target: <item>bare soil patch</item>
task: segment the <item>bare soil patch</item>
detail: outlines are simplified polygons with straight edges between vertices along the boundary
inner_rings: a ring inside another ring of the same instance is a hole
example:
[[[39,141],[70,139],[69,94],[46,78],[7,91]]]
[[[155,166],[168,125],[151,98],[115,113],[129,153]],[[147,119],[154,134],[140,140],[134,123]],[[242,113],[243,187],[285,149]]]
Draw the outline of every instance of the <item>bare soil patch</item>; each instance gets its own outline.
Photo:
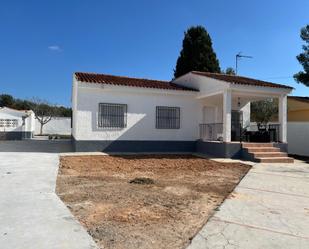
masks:
[[[128,249],[145,248],[182,248],[186,246],[207,220],[212,213],[235,187],[239,181],[249,170],[250,166],[238,163],[221,163],[189,155],[128,155],[124,156],[87,156],[61,157],[56,190],[60,198],[64,201],[71,211],[84,226],[100,247],[105,248],[124,248]]]

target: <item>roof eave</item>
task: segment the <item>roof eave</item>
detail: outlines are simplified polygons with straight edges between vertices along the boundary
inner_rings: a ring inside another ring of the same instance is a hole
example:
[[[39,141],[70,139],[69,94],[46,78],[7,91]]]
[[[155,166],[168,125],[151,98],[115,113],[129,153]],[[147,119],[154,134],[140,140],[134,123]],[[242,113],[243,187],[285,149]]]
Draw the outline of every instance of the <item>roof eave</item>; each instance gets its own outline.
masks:
[[[263,93],[268,94],[275,96],[284,94],[285,95],[291,93],[292,89],[279,87],[263,86],[255,85],[247,84],[249,85],[243,84],[239,84],[235,83],[227,82],[230,86],[229,88],[232,90],[238,91],[255,92]]]
[[[185,75],[192,73],[191,74],[195,75],[212,79],[216,79],[216,80],[230,84],[241,85],[255,86],[259,87],[274,88],[285,89],[289,89],[290,91],[294,90],[294,88],[286,85],[273,83],[271,82],[264,82],[266,83],[273,84],[273,86],[265,86],[257,84],[247,84],[234,82],[228,81],[221,79],[220,79],[203,74],[203,72],[195,71],[191,71]],[[229,75],[217,73],[213,73],[213,75],[222,75],[231,76]],[[241,77],[246,78],[248,77],[238,76]],[[259,81],[261,80],[251,79],[254,80]]]
[[[167,91],[171,93],[174,93],[193,94],[193,95],[198,93],[198,90],[191,90],[175,89],[159,88],[149,87],[131,86],[124,85],[120,84],[115,84],[91,82],[79,81],[81,80],[76,79],[77,82],[83,84],[87,85],[87,87],[100,88],[111,89],[113,88],[124,89],[128,90],[129,89],[133,91],[135,89],[141,89],[151,91]]]

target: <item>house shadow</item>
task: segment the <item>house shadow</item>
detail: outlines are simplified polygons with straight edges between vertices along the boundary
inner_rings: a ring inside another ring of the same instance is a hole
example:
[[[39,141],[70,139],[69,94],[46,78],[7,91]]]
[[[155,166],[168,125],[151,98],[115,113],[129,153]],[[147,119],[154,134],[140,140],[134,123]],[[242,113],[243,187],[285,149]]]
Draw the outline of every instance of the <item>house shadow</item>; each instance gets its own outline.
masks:
[[[29,139],[25,140],[6,140],[0,141],[0,153],[3,152],[19,152],[40,153],[57,153],[72,152],[73,150],[72,143],[71,139],[61,140],[42,140]]]
[[[292,157],[297,160],[303,161],[305,163],[309,164],[309,157],[307,156],[302,156],[293,154],[289,154],[289,157]]]

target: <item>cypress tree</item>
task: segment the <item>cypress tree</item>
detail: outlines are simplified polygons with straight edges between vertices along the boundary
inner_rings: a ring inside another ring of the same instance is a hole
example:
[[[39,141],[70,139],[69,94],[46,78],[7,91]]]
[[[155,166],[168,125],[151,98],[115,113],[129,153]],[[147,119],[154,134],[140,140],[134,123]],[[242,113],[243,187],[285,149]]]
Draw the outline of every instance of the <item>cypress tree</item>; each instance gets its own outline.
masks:
[[[303,67],[304,71],[300,71],[300,72],[294,75],[294,79],[298,82],[302,83],[307,86],[309,86],[309,25],[307,25],[307,26],[301,29],[301,33],[300,36],[302,40],[306,43],[303,47],[304,52],[298,55],[297,58],[297,59],[299,62]]]
[[[174,71],[174,77],[176,78],[189,72],[195,70],[195,71],[212,72],[219,73],[221,72],[218,59],[212,47],[212,41],[210,36],[204,27],[199,26],[189,28],[184,34],[184,37],[181,51],[179,56],[177,60],[176,67]]]

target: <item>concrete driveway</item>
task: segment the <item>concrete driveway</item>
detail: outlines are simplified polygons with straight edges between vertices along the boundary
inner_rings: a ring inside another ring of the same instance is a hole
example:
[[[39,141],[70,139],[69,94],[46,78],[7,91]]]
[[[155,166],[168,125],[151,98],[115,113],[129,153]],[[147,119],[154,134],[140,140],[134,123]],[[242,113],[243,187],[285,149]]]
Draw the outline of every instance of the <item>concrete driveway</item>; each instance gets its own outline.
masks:
[[[195,237],[188,249],[217,249],[221,248],[230,249],[234,248],[241,249],[272,249],[276,248],[281,249],[305,249],[309,248],[309,164],[297,160],[294,164],[256,164],[243,179],[232,194],[225,201],[219,209]]]
[[[27,248],[38,249],[82,249],[97,248],[95,243],[82,226],[77,222],[69,211],[55,193],[55,186],[58,167],[58,153],[32,153],[10,152],[0,152],[0,247],[4,249],[23,249]]]

